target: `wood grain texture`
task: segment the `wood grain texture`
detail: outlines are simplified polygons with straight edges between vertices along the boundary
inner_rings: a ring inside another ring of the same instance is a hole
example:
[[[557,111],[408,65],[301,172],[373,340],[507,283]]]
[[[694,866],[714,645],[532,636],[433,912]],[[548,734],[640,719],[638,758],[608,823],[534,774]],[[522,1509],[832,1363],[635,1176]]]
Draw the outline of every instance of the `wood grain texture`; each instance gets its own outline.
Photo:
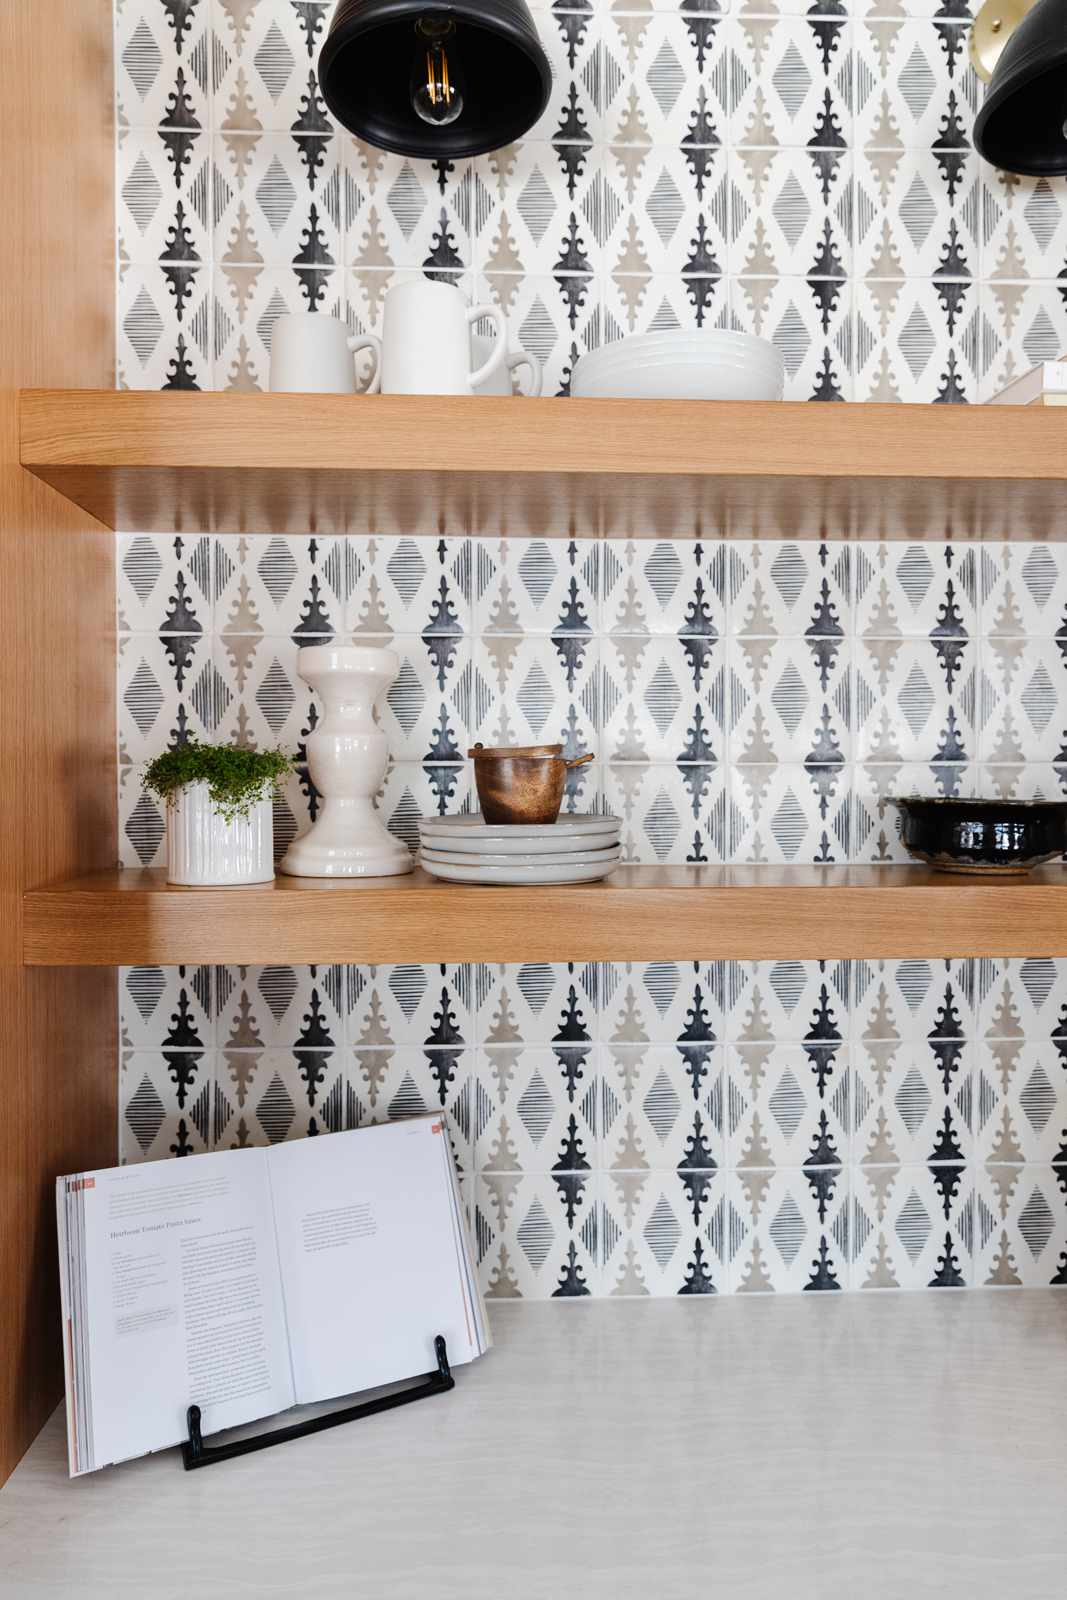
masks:
[[[0,1004],[4,1021],[0,1044],[5,1103],[0,1138],[0,1480],[12,1470],[62,1392],[52,1180],[58,1172],[114,1159],[117,1085],[114,981],[110,974],[87,970],[28,971],[22,967],[22,894],[28,886],[114,858],[114,536],[19,466],[18,388],[28,384],[106,384],[113,367],[112,29],[110,0],[5,0],[0,7],[0,59],[4,64],[4,93],[0,100],[0,203],[0,637],[0,745]]]
[[[24,956],[31,965],[65,962],[97,965],[538,961],[1067,956],[1067,875],[1061,867],[1046,868],[1025,879],[957,879],[916,867],[662,868],[632,867],[596,884],[520,889],[442,883],[418,871],[407,877],[348,882],[280,877],[271,885],[207,890],[170,887],[158,871],[105,873],[30,891],[24,902]]]
[[[26,393],[22,405],[22,460],[33,471],[113,528],[138,531],[321,532],[709,538],[727,536],[973,538],[1067,538],[1067,410],[938,406],[656,402],[441,397],[206,394],[111,392]]]

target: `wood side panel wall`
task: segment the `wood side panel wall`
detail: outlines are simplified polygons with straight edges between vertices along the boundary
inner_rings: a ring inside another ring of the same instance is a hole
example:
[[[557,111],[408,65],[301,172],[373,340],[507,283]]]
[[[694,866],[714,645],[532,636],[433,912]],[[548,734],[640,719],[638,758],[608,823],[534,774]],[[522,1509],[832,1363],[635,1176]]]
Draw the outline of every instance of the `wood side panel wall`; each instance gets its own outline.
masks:
[[[63,873],[112,863],[115,856],[114,659],[114,537],[18,465],[18,389],[27,385],[106,386],[113,381],[114,230],[112,0],[1,0],[0,59],[4,65],[4,92],[0,99],[0,648],[0,1063],[4,1108],[0,1123],[0,1481],[5,1480],[62,1394],[52,1180],[58,1172],[115,1160],[117,1084],[114,974],[106,969],[41,971],[22,968],[21,892]]]

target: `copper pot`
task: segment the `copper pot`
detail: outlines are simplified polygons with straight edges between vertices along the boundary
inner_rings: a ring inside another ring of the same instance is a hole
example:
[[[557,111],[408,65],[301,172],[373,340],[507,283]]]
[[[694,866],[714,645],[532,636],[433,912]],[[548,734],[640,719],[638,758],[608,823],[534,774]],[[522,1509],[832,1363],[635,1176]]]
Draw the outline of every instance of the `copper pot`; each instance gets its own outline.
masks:
[[[563,759],[561,743],[520,747],[485,747],[478,744],[467,753],[474,762],[476,785],[483,817],[488,824],[553,824],[559,815],[568,771],[594,760],[592,753],[570,760]]]

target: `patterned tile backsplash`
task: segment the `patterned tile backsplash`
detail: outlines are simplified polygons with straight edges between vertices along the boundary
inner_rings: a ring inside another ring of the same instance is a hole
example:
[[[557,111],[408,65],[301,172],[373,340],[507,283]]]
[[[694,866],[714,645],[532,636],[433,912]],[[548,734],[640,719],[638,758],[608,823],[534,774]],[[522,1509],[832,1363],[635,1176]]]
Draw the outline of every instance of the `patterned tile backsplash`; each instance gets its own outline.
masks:
[[[1061,1104],[1067,1032],[1067,972],[1051,960],[1022,962],[734,963],[622,966],[132,969],[122,973],[122,1159],[136,1161],[325,1133],[443,1105],[473,1225],[483,1284],[489,1296],[566,1296],[1067,1284],[1067,1138]]]
[[[991,172],[969,149],[979,86],[965,62],[966,0],[855,0],[855,4],[562,4],[535,14],[557,75],[549,112],[523,143],[472,161],[430,165],[371,151],[328,123],[313,74],[328,0],[116,0],[119,384],[263,388],[272,322],[283,309],[319,309],[376,328],[386,287],[405,268],[446,274],[505,308],[514,339],[544,361],[547,393],[564,392],[578,353],[628,332],[674,325],[751,327],[781,345],[792,399],[979,401],[1032,362],[1067,350],[1067,187]],[[121,1159],[138,1160],[326,1132],[423,1107],[446,1107],[488,1294],[535,1296],[1067,1283],[1067,965],[1040,961],[482,968],[136,969],[121,973]],[[391,829],[412,843],[419,814],[470,805],[467,744],[557,737],[599,759],[574,777],[568,805],[617,811],[630,860],[655,863],[899,861],[891,795],[913,789],[1045,796],[1067,792],[1067,567],[1059,546],[768,542],[755,529],[736,543],[125,537],[119,547],[120,856],[127,866],[162,862],[163,818],[136,781],[142,761],[186,734],[300,750],[317,710],[294,665],[300,643],[344,635],[393,641],[402,669],[381,716],[393,756],[380,804]],[[276,809],[278,853],[316,805],[303,770]]]
[[[615,967],[136,970],[122,974],[122,1158],[130,1160],[321,1133],[422,1107],[446,1107],[489,1293],[535,1295],[1067,1282],[1067,966],[1035,961]],[[381,714],[394,760],[380,803],[390,828],[412,843],[419,814],[470,805],[467,744],[557,738],[600,759],[576,774],[569,807],[613,809],[625,819],[625,853],[634,862],[899,861],[890,795],[909,789],[1056,795],[1067,789],[1067,584],[1048,546],[590,543],[128,537],[119,543],[120,850],[127,866],[162,862],[163,816],[137,783],[143,759],[186,733],[300,749],[317,710],[295,667],[301,643],[337,636],[391,640],[402,666]],[[275,810],[278,853],[313,811],[315,794],[302,769]]]
[[[499,303],[516,340],[544,362],[547,393],[564,392],[577,354],[627,333],[678,325],[743,327],[773,338],[785,355],[791,399],[983,400],[1017,372],[1067,349],[1067,308],[1058,282],[1067,254],[1067,189],[1063,179],[1029,179],[993,171],[972,152],[969,135],[982,90],[966,59],[967,0],[678,0],[563,0],[533,12],[556,75],[548,111],[523,142],[478,158],[430,164],[375,151],[332,125],[319,93],[314,68],[331,12],[330,0],[116,0],[117,175],[119,244],[119,382],[132,387],[265,388],[270,329],[280,311],[312,308],[346,316],[354,330],[379,327],[383,294],[398,271],[419,269],[461,280],[470,295]]]

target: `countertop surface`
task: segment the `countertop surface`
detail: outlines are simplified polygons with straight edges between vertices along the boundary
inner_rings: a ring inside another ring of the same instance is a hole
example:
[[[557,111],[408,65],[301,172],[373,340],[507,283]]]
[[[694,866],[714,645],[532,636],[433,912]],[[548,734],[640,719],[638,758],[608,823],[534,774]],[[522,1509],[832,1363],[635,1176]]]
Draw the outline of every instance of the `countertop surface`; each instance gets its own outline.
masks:
[[[187,1597],[348,1596],[371,1600],[539,1600],[569,1591],[585,1600],[707,1600],[806,1600],[810,1597],[1050,1600],[1061,1593],[1067,1553],[1067,1295],[1046,1290],[491,1306],[495,1348],[475,1367],[460,1369],[451,1394],[187,1475],[175,1451],[68,1482],[62,1414],[55,1415],[0,1496],[0,1595],[187,1600]]]

